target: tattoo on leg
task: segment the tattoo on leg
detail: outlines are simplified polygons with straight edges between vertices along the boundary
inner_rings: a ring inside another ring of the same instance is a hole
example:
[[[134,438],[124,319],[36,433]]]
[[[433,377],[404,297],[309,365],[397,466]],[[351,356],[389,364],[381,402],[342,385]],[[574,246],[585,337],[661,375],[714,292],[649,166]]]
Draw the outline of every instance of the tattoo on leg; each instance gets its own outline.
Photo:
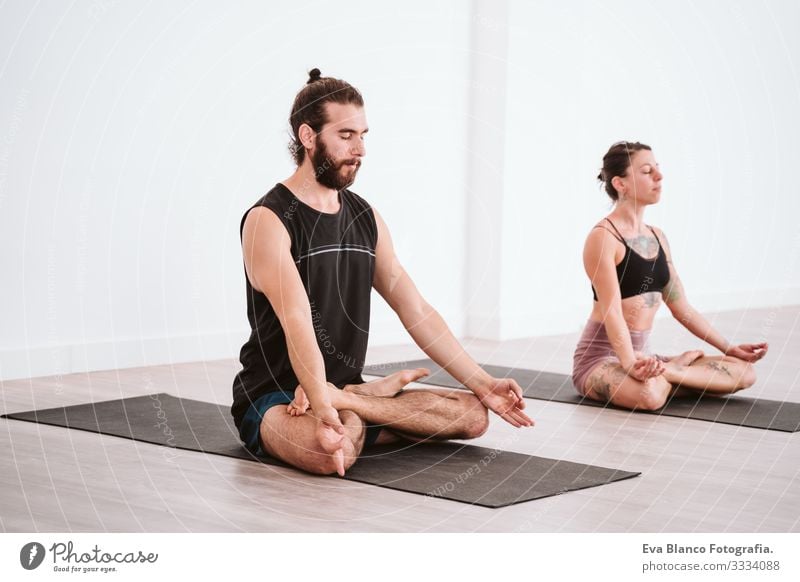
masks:
[[[593,392],[600,397],[605,401],[609,401],[610,399],[611,385],[605,381],[601,378],[597,378],[594,383],[592,387]]]
[[[620,366],[615,364],[611,364],[611,379],[614,384],[618,386],[624,381],[627,376],[627,374]]]
[[[611,362],[606,362],[599,366],[597,370],[590,379],[588,387],[599,397],[608,403],[611,399],[612,384],[617,385],[625,378],[625,373],[615,364]],[[622,379],[617,377],[621,373]]]
[[[726,365],[716,361],[710,361],[705,365],[714,370],[721,372],[732,378],[733,376]]]

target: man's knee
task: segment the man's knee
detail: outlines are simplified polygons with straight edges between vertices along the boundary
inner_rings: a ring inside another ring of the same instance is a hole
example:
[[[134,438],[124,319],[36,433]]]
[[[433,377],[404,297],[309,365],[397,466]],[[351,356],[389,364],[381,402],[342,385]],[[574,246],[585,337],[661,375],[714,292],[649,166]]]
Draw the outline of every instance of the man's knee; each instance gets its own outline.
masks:
[[[460,397],[463,406],[462,421],[463,426],[461,435],[456,438],[467,439],[478,438],[486,433],[489,427],[488,410],[474,394],[465,394]]]
[[[337,462],[333,455],[325,451],[316,440],[313,424],[306,415],[292,418],[286,415],[286,405],[280,405],[269,410],[262,421],[260,428],[262,446],[266,453],[295,467],[313,474],[328,475],[337,473]],[[352,411],[339,411],[339,416],[344,428],[344,435],[341,451],[345,472],[355,463],[363,445],[365,426],[360,417]]]
[[[327,454],[320,454],[320,460],[307,467],[303,467],[305,470],[314,474],[323,475],[333,475],[338,473],[337,463],[333,455]],[[343,452],[344,460],[343,464],[345,472],[350,469],[357,460],[357,456]]]
[[[299,468],[311,473],[321,475],[332,475],[338,473],[337,461],[334,455],[321,450],[317,450],[302,462],[304,463]],[[342,459],[345,472],[351,468],[358,458],[358,452],[352,442],[346,437],[344,440],[341,452]]]
[[[355,412],[348,410],[340,410],[339,417],[345,430],[345,434],[353,443],[359,453],[363,445],[366,432],[366,427],[365,423]]]
[[[488,431],[489,425],[489,421],[487,409],[483,408],[480,412],[476,413],[466,428],[466,434],[464,438],[469,439],[481,437]]]
[[[345,472],[356,462],[356,461],[363,447],[366,429],[364,421],[353,411],[345,410],[339,411],[339,417],[344,429],[344,433],[343,446],[341,450]],[[322,452],[317,456],[319,457],[314,465],[316,470],[311,472],[324,475],[329,475],[337,473],[337,462],[334,455]]]

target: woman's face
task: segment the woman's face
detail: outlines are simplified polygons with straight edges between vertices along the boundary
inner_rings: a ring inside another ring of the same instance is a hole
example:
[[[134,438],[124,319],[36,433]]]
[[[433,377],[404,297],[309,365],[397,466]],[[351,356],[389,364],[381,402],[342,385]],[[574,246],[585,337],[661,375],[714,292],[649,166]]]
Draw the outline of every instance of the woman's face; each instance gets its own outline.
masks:
[[[625,177],[614,177],[614,185],[619,195],[620,201],[630,201],[640,204],[654,204],[659,201],[661,192],[661,182],[663,178],[652,151],[646,150],[639,150],[632,155],[631,165],[628,169]]]

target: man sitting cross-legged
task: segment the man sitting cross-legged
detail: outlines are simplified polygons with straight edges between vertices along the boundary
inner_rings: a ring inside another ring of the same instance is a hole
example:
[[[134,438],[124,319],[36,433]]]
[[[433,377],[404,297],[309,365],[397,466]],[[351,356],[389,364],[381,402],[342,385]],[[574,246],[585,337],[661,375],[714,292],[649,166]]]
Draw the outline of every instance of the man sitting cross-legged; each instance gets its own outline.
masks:
[[[488,408],[516,427],[531,426],[534,422],[526,415],[520,387],[513,380],[492,378],[469,357],[437,312],[424,300],[395,256],[389,232],[382,218],[365,200],[349,190],[365,155],[366,120],[361,93],[342,80],[321,77],[316,68],[295,100],[290,120],[293,133],[292,151],[298,166],[293,175],[273,188],[245,213],[241,226],[251,336],[240,351],[241,370],[234,380],[232,413],[244,444],[255,454],[268,454],[311,473],[343,475],[366,446],[399,440],[466,439],[478,437],[488,429]],[[371,288],[380,293],[424,352],[470,390],[402,389],[428,373],[425,369],[406,370],[366,384],[361,377],[368,340]]]

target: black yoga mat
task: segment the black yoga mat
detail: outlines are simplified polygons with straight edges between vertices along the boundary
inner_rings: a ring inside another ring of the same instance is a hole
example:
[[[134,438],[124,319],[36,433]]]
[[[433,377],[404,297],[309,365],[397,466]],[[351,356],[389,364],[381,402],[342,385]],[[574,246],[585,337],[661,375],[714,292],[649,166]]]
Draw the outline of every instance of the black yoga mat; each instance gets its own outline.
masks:
[[[449,442],[379,446],[368,448],[346,474],[346,479],[404,491],[428,495],[493,508],[614,482],[640,475],[636,473]],[[170,447],[257,461],[286,467],[280,461],[252,456],[241,444],[227,406],[159,394],[4,415],[8,418],[102,433]]]
[[[672,397],[664,407],[656,411],[637,411],[653,414],[702,420],[747,427],[796,433],[800,428],[800,403],[748,398],[736,395],[724,397],[702,396],[698,394]],[[580,396],[573,387],[571,377],[563,374],[489,365],[480,366],[495,378],[514,378],[521,387],[525,397],[556,402],[615,408],[611,405],[602,403]],[[431,370],[431,375],[418,382],[442,387],[463,388],[461,384],[430,359],[412,361],[366,366],[364,370],[365,375],[386,376],[399,370],[423,367]]]

